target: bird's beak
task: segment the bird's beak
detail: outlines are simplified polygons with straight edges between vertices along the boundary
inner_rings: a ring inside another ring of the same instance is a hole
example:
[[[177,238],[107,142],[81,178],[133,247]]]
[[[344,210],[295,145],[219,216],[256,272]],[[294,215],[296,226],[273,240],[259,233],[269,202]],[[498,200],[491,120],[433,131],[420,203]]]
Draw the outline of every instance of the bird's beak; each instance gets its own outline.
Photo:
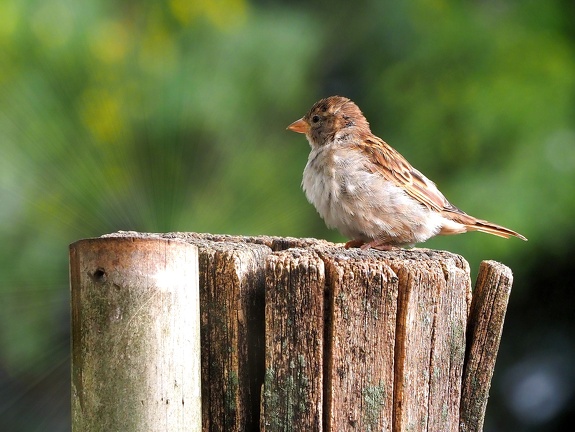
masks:
[[[301,118],[288,126],[287,129],[299,133],[307,133],[309,130],[309,124],[302,118]]]

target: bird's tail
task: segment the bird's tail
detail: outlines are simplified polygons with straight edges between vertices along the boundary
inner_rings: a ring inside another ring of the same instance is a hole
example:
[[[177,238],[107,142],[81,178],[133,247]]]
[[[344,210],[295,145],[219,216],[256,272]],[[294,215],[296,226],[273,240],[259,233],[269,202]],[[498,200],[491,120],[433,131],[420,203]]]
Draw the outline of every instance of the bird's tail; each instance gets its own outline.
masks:
[[[466,228],[470,231],[477,231],[486,233],[494,235],[505,238],[508,238],[512,236],[516,237],[527,242],[527,238],[520,234],[512,230],[502,226],[497,225],[487,221],[481,220],[476,220],[474,224],[466,224]]]
[[[450,212],[443,212],[444,216],[456,223],[463,225],[466,231],[478,231],[498,236],[504,238],[508,238],[513,236],[525,241],[527,241],[527,238],[520,234],[510,229],[481,219],[477,219],[462,212],[460,213],[448,211]],[[454,229],[451,233],[449,229],[441,234],[453,234],[457,233]]]

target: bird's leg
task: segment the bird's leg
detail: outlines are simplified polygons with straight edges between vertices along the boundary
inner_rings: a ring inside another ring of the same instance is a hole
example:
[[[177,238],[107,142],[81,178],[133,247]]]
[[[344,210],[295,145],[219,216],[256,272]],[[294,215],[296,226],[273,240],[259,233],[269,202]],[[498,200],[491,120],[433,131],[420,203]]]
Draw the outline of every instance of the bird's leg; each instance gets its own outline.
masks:
[[[383,251],[387,251],[392,250],[394,246],[380,240],[373,240],[367,243],[365,241],[358,239],[350,240],[344,244],[345,249],[356,248],[361,248],[359,249],[364,250],[372,248]]]
[[[363,244],[360,248],[364,250],[371,248],[372,248],[383,251],[388,251],[393,249],[393,245],[390,245],[390,244],[380,240],[372,240],[371,242]]]
[[[362,247],[363,249],[363,245],[366,243],[362,240],[357,239],[355,240],[351,240],[345,243],[344,248],[345,246],[345,249]]]

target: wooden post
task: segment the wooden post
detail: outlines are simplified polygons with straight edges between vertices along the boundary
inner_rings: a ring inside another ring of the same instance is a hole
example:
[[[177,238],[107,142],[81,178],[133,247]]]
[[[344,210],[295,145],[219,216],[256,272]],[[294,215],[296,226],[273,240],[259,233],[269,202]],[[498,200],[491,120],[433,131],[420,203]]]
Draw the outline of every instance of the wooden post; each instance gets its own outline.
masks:
[[[394,430],[401,431],[421,430],[432,431],[457,431],[459,427],[459,401],[464,360],[466,323],[469,306],[467,302],[471,295],[468,265],[461,258],[451,254],[432,252],[427,260],[390,262],[398,276],[400,283],[395,359]]]
[[[380,251],[346,250],[338,245],[312,239],[268,237],[242,237],[189,233],[145,234],[122,232],[110,235],[108,240],[127,241],[138,251],[148,243],[177,239],[199,248],[199,275],[201,314],[203,432],[276,431],[384,431],[395,432],[420,431],[481,432],[488,394],[512,280],[511,270],[496,262],[483,262],[472,298],[468,263],[460,256],[446,252],[423,249]],[[78,254],[83,242],[72,245],[72,285],[87,286],[92,297],[73,292],[73,304],[79,304],[87,298],[96,305],[92,315],[73,313],[74,332],[74,421],[88,411],[86,401],[102,388],[113,387],[95,381],[113,379],[106,369],[118,364],[104,358],[105,371],[95,369],[96,355],[78,348],[79,344],[113,322],[117,294],[106,268],[125,261],[124,273],[138,275],[145,281],[163,255],[150,256],[150,263],[134,253],[121,255],[112,246],[92,240],[86,246],[101,248],[98,257]],[[153,295],[131,296],[132,305],[124,307],[136,317]],[[94,353],[102,354],[103,341],[93,336]],[[182,331],[186,320],[175,319],[170,323]],[[121,356],[124,350],[113,349],[106,352],[113,357]],[[137,328],[130,318],[129,329]],[[127,408],[117,409],[124,416]],[[141,426],[138,430],[157,430]]]
[[[262,397],[263,409],[261,430],[268,432],[299,431],[321,431],[323,419],[323,380],[324,300],[325,278],[323,261],[315,253],[299,249],[289,249],[270,256],[266,268],[266,296],[265,383]]]
[[[394,344],[389,342],[395,340],[398,291],[399,285],[397,277],[389,266],[377,260],[362,259],[360,254],[335,251],[324,256],[328,269],[329,315],[327,363],[327,394],[326,431],[376,431],[391,430],[393,418],[394,366]]]
[[[218,243],[207,240],[197,242],[200,254],[200,288],[202,327],[201,333],[202,347],[202,372],[203,432],[236,432],[257,430],[259,423],[260,392],[264,377],[264,270],[265,258],[271,251],[268,247],[261,245]]]
[[[470,336],[467,350],[465,371],[461,401],[461,432],[479,432],[483,430],[483,425],[491,381],[502,333],[503,325],[512,285],[513,277],[510,269],[496,261],[483,261],[480,267],[477,281],[475,287],[468,327]]]
[[[78,241],[70,246],[71,303],[72,309],[72,428],[74,432],[95,431],[109,431],[138,432],[147,431],[178,432],[201,431],[200,368],[200,343],[197,247],[184,242],[154,238],[101,238]]]

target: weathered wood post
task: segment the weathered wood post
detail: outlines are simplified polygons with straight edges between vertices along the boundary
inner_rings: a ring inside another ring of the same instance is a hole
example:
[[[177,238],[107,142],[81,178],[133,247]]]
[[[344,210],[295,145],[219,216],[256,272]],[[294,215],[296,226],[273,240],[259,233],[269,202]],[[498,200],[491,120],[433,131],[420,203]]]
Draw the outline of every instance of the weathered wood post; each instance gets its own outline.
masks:
[[[381,252],[319,247],[314,250],[291,249],[268,257],[266,293],[266,373],[275,372],[269,383],[266,375],[263,418],[266,431],[302,430],[329,431],[459,431],[459,407],[465,351],[465,335],[471,290],[467,263],[460,257],[449,253],[424,250]],[[323,391],[314,387],[323,380]],[[291,307],[282,306],[287,299]]]
[[[504,321],[513,279],[511,270],[505,266],[495,261],[483,261],[480,267],[477,281],[475,286],[468,324],[468,341],[460,411],[461,415],[460,432],[472,432],[482,430],[489,393],[489,389],[495,365],[496,358],[501,339]]]
[[[339,245],[317,240],[269,237],[241,237],[188,233],[147,234],[120,232],[92,242],[109,255],[114,242],[131,241],[137,251],[144,243],[176,239],[198,249],[201,314],[202,432],[278,431],[426,431],[481,432],[512,279],[511,271],[497,262],[482,262],[473,298],[468,264],[462,257],[446,252],[423,249],[380,251],[346,250]],[[117,302],[114,282],[107,290],[96,291],[103,275],[110,281],[106,266],[89,255],[81,258],[77,251],[71,260],[86,264],[72,266],[72,286],[85,284],[99,293],[92,302],[97,305],[93,316],[73,316],[74,322],[82,324],[74,335],[74,357],[82,361],[74,366],[74,392],[92,397],[103,387],[94,381],[112,379],[110,374],[91,372],[85,360],[96,361],[92,354],[78,349],[76,341],[89,341],[88,336],[112,322],[108,304]],[[125,265],[146,281],[155,270],[153,263],[164,262],[161,256],[150,257],[150,262],[143,266],[141,257]],[[74,414],[86,412],[86,401],[75,396]],[[152,296],[148,295],[127,309],[141,311]],[[185,320],[173,318],[171,324],[185,334]],[[89,380],[80,373],[84,370],[91,374]],[[73,303],[83,299],[73,293]],[[80,251],[81,241],[71,248]],[[138,430],[159,430],[142,426]],[[175,266],[167,274],[180,271]],[[97,349],[103,343],[92,342]],[[122,416],[130,408],[121,408]]]
[[[103,431],[141,432],[145,431],[192,432],[201,430],[200,363],[200,328],[197,248],[185,242],[155,238],[135,238],[105,238],[82,240],[70,245],[71,304],[72,308],[72,428],[74,432]]]

